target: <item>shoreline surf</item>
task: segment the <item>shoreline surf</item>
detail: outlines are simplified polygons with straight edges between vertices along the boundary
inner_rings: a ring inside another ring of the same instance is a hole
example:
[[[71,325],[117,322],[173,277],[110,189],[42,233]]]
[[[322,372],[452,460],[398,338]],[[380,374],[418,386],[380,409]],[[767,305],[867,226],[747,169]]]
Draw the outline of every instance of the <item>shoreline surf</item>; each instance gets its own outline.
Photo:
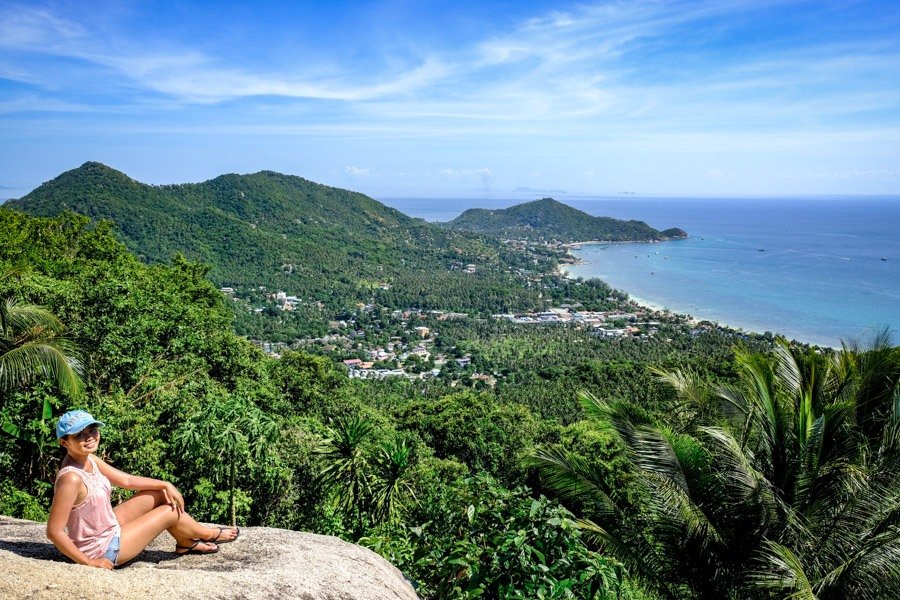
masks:
[[[724,317],[714,314],[709,314],[681,304],[677,301],[646,298],[644,294],[636,295],[630,290],[635,287],[619,281],[613,281],[601,274],[578,273],[577,270],[588,270],[597,263],[580,256],[577,252],[596,245],[608,246],[608,242],[586,242],[570,245],[569,254],[576,262],[559,266],[558,272],[563,276],[570,279],[581,277],[585,279],[598,278],[615,289],[628,295],[629,300],[640,306],[652,311],[684,316],[694,323],[709,322],[717,326],[740,332],[759,335],[769,333],[806,344],[825,348],[840,349],[840,342],[854,339],[865,340],[867,336],[863,335],[859,338],[842,338],[838,340],[828,340],[824,334],[804,332],[774,325],[766,325],[762,323],[755,323],[731,316]],[[625,246],[632,244],[646,244],[643,242],[617,242]]]

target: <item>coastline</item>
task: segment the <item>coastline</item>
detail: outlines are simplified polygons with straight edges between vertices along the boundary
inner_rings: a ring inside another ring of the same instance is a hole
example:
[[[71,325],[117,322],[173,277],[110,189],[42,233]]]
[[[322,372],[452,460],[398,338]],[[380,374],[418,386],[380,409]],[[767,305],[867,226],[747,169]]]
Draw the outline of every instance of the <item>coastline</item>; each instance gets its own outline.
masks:
[[[599,240],[591,240],[561,244],[561,246],[567,249],[572,248],[578,248],[591,245],[604,245],[627,244],[641,243],[654,244],[661,243],[667,241],[672,241],[678,239],[687,239],[685,238],[666,238],[668,239],[656,240],[617,240],[613,241]]]
[[[786,334],[770,329],[761,329],[760,327],[726,322],[721,319],[699,316],[687,311],[683,312],[669,308],[659,302],[636,296],[623,287],[615,285],[601,277],[586,277],[599,279],[616,290],[626,294],[630,303],[654,313],[670,316],[680,315],[693,325],[697,325],[704,322],[710,323],[716,328],[739,333],[762,336],[765,331],[792,341],[818,347],[840,350],[840,345]],[[575,244],[567,244],[567,254],[574,262],[557,265],[554,272],[563,278],[572,278],[570,267],[585,265],[589,263],[568,251],[568,247],[577,245]],[[579,242],[577,247],[599,243],[604,245],[608,242]],[[648,243],[646,242],[613,242],[618,244],[629,243]]]
[[[763,332],[753,327],[747,327],[724,322],[716,319],[698,317],[692,314],[675,311],[656,302],[635,296],[626,290],[618,287],[612,288],[626,294],[629,302],[654,314],[659,314],[673,317],[677,315],[683,317],[692,325],[698,325],[702,323],[709,323],[717,329],[755,336],[764,336]],[[839,351],[841,346],[799,339],[772,330],[773,335],[780,336],[791,341],[817,347],[828,348]]]
[[[597,278],[646,302],[670,307],[674,313],[749,331],[780,333],[784,337],[823,347],[840,347],[843,341],[867,342],[886,329],[895,341],[900,339],[896,300],[900,291],[900,249],[895,243],[895,224],[900,218],[900,198],[845,195],[838,197],[736,197],[724,202],[717,198],[571,198],[570,205],[591,215],[643,221],[660,229],[675,223],[690,233],[688,240],[670,239],[664,244],[626,246],[600,239],[561,244],[560,251],[568,253],[555,272],[564,277]],[[419,201],[391,203],[397,209],[429,221],[450,219],[466,208],[486,207],[480,199],[456,199],[438,203]],[[633,266],[640,270],[639,262],[645,262],[643,273],[621,263],[632,260],[631,249],[644,251]],[[511,201],[490,205],[504,208],[517,202]],[[663,259],[669,255],[661,270],[654,259]],[[582,262],[570,257],[583,256]]]

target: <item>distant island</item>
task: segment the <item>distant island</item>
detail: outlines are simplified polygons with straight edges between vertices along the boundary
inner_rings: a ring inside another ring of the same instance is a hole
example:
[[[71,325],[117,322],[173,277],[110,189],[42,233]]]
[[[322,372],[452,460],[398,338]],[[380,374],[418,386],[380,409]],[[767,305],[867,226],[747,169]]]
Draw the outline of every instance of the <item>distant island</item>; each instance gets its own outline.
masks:
[[[492,210],[484,209],[469,209],[452,221],[445,223],[446,227],[507,238],[522,239],[529,241],[572,243],[596,241],[618,242],[635,241],[645,242],[687,238],[688,234],[683,229],[673,228],[660,231],[639,220],[622,220],[609,217],[596,217],[550,198],[544,198],[505,209]]]

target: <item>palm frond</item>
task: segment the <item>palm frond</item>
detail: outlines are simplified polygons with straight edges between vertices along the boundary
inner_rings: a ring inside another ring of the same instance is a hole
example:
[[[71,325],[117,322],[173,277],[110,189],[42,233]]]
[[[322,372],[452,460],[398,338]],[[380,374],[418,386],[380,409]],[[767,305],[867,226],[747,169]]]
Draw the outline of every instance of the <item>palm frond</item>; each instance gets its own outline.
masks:
[[[779,339],[775,345],[773,351],[776,361],[776,372],[780,381],[784,386],[788,394],[792,396],[797,397],[801,395],[804,386],[803,375],[799,363],[785,340]]]
[[[8,337],[12,337],[11,332],[27,331],[34,328],[55,333],[63,332],[65,326],[48,310],[40,306],[20,303],[14,298],[7,298],[3,303],[3,308],[1,312],[3,316],[3,327],[0,333]]]
[[[603,400],[591,393],[583,390],[578,392],[579,401],[588,418],[599,421],[611,422],[622,421],[628,421],[635,424],[650,424],[655,421],[647,412],[631,403],[618,400]]]
[[[718,407],[713,405],[713,398],[709,387],[695,370],[689,368],[670,371],[654,367],[650,370],[656,377],[660,381],[671,386],[682,401],[676,408],[677,413],[686,429],[690,429],[698,419],[709,419],[718,415]]]
[[[739,422],[734,425],[740,427],[741,431],[739,442],[741,448],[746,447],[750,440],[751,433],[756,425],[756,415],[759,411],[759,409],[743,390],[730,388],[723,386],[716,386],[715,389],[717,396],[725,401],[726,405],[731,407],[739,418]]]
[[[79,375],[82,369],[82,364],[74,355],[72,346],[64,340],[53,340],[45,338],[15,346],[0,356],[0,389],[6,389],[27,384],[38,376],[51,377],[62,392],[74,395],[81,391],[82,383]]]
[[[662,596],[670,600],[678,600],[684,597],[680,587],[671,576],[672,566],[667,557],[638,532],[630,532],[627,542],[621,537],[613,534],[590,519],[576,519],[575,524],[585,533],[587,538],[595,543],[605,552],[609,553],[625,565],[630,575],[638,580],[647,587],[656,591]]]
[[[650,369],[659,381],[668,384],[674,388],[680,397],[699,406],[705,402],[705,394],[706,390],[701,378],[697,372],[691,369],[682,369],[670,371],[655,367]]]
[[[890,424],[895,426],[900,425],[900,380],[898,380],[894,387],[891,400]]]
[[[625,445],[627,453],[634,465],[640,469],[667,477],[684,490],[688,491],[688,482],[677,453],[670,440],[661,428],[644,425],[635,427],[628,421],[615,421],[613,424]]]
[[[766,541],[761,556],[761,566],[753,574],[750,579],[751,583],[754,587],[770,591],[783,598],[794,600],[819,600],[813,588],[805,571],[804,565],[791,549],[773,541]]]
[[[541,448],[527,461],[537,468],[543,483],[566,500],[589,506],[596,518],[608,518],[618,514],[617,505],[609,495],[604,484],[604,474],[598,465],[559,447]]]
[[[867,540],[858,551],[823,576],[817,587],[821,595],[827,593],[829,597],[857,598],[861,600],[876,600],[900,597],[900,530],[887,530]]]
[[[711,547],[723,544],[723,539],[712,522],[686,491],[667,478],[654,473],[645,473],[644,477],[651,491],[650,500],[656,536],[670,544],[677,546],[686,543],[702,552],[709,552]]]
[[[737,505],[743,502],[756,502],[763,510],[764,517],[767,524],[773,524],[783,512],[777,495],[771,487],[770,483],[761,472],[757,470],[753,463],[753,456],[744,450],[730,432],[718,427],[704,427],[700,430],[712,444],[717,462],[717,473],[724,485],[729,501]]]
[[[758,419],[755,424],[761,442],[768,456],[772,455],[784,437],[785,426],[783,413],[779,401],[775,375],[766,357],[754,354],[736,353],[736,360],[741,368],[748,391],[745,396],[749,403],[758,414]]]

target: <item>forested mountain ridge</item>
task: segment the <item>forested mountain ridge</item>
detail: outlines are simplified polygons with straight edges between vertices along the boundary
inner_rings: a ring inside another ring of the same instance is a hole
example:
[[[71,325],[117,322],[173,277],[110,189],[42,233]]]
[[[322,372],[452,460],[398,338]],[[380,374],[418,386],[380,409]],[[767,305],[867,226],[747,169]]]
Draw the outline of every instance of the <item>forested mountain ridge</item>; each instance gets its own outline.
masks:
[[[141,183],[101,163],[88,162],[41,185],[21,199],[9,201],[6,206],[37,216],[55,216],[66,210],[113,222],[126,246],[147,263],[167,263],[176,253],[211,266],[210,279],[218,285],[280,289],[336,307],[349,299],[363,301],[392,284],[410,295],[396,301],[428,304],[421,298],[437,287],[482,295],[485,285],[509,288],[512,280],[505,272],[512,266],[535,266],[533,257],[514,252],[495,240],[470,233],[440,228],[392,209],[361,193],[326,186],[298,177],[267,171],[246,175],[226,174],[201,183],[156,186]],[[475,263],[480,268],[477,277],[460,273],[454,266]],[[458,308],[445,292],[447,308]],[[523,294],[524,309],[531,301]]]
[[[550,198],[545,198],[499,210],[469,209],[447,224],[448,228],[465,230],[502,237],[538,241],[582,242],[595,240],[612,241],[648,241],[687,237],[687,232],[674,228],[661,232],[641,221],[616,219],[609,217],[596,217]]]
[[[202,183],[158,186],[146,185],[100,163],[89,162],[62,174],[9,205],[36,216],[53,216],[67,209],[97,219],[109,219],[116,224],[128,246],[148,262],[167,262],[175,251],[182,251],[191,258],[202,259],[212,265],[214,276],[234,276],[224,264],[239,259],[241,252],[235,256],[215,256],[220,251],[227,251],[228,246],[251,247],[249,255],[277,261],[279,266],[304,246],[314,228],[323,243],[336,236],[351,247],[378,238],[385,241],[388,232],[402,228],[405,234],[419,226],[414,220],[361,194],[320,185],[301,178],[265,171],[248,175],[226,174]]]

